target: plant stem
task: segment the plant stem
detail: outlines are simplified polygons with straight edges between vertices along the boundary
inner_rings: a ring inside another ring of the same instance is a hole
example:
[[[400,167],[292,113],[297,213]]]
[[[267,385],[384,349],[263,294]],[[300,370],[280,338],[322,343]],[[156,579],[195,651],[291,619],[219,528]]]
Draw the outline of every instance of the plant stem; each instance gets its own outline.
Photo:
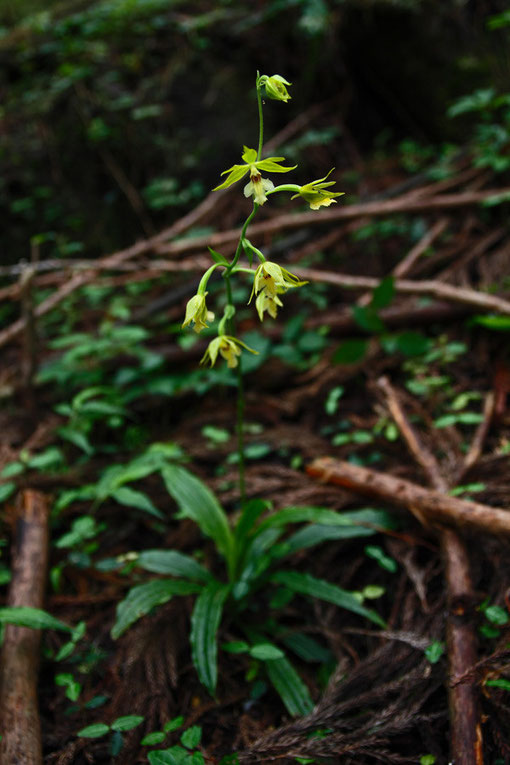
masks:
[[[245,407],[244,390],[241,359],[239,359],[237,369],[237,428],[238,472],[241,507],[245,504],[246,496],[245,473],[244,430],[244,411]],[[257,212],[259,205],[254,203],[252,211],[244,223],[234,257],[224,274],[226,285],[228,305],[233,305],[230,278],[231,272],[239,260],[243,249],[243,242],[248,226]],[[262,102],[259,84],[259,74],[257,73],[256,87],[259,121],[259,137],[257,155],[258,162],[261,158],[264,128]],[[231,334],[235,334],[232,320],[229,321]]]
[[[239,241],[234,257],[228,268],[228,274],[232,270],[237,263],[239,259],[242,252],[243,247],[242,245],[245,235],[248,226],[255,215],[258,209],[259,205],[254,203],[253,209],[248,217],[245,222],[242,229]]]
[[[242,367],[242,362],[240,357],[237,368],[237,425],[238,455],[239,459],[238,466],[238,473],[241,509],[245,506],[246,496],[245,471],[244,427],[244,412],[245,408],[244,389]]]
[[[257,161],[261,160],[261,156],[263,144],[263,139],[264,127],[263,116],[262,101],[259,84],[259,78],[257,75],[257,81],[256,88],[258,109],[259,123],[259,139],[257,155]]]
[[[244,409],[245,405],[241,358],[239,358],[237,368],[237,418],[236,422],[237,436],[238,466],[238,473],[241,507],[244,505],[246,497],[245,484],[245,466],[244,443]],[[233,306],[232,291],[230,280],[230,268],[223,273],[225,280],[227,296],[227,304]],[[228,329],[229,334],[235,335],[234,319],[233,318],[228,321],[229,326]]]

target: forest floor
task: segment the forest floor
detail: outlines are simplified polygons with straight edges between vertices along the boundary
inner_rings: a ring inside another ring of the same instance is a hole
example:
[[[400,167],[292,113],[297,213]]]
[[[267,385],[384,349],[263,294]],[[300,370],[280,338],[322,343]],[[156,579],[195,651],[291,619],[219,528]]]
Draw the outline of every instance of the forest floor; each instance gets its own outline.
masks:
[[[176,506],[157,473],[138,479],[133,486],[151,502],[133,507],[82,489],[98,485],[108,467],[127,464],[154,443],[176,444],[187,457],[186,467],[208,485],[233,517],[238,511],[235,387],[226,372],[196,371],[207,341],[185,342],[176,330],[200,273],[210,264],[206,243],[229,255],[244,199],[234,204],[232,191],[207,197],[198,210],[157,237],[71,271],[62,262],[44,272],[37,263],[22,285],[14,272],[3,274],[2,298],[13,306],[1,332],[2,362],[1,458],[5,496],[2,606],[38,606],[72,627],[86,623],[70,649],[67,633],[45,629],[37,690],[44,763],[144,763],[151,751],[150,763],[215,762],[235,752],[239,762],[446,763],[510,763],[509,531],[510,371],[508,354],[510,242],[501,207],[493,205],[500,181],[461,157],[444,179],[407,175],[395,166],[367,170],[368,191],[358,202],[290,216],[284,208],[266,212],[249,233],[252,241],[310,283],[288,297],[281,319],[258,327],[251,311],[239,315],[240,333],[261,351],[246,371],[246,495],[271,502],[274,511],[287,507],[321,507],[337,511],[384,510],[389,523],[366,525],[367,536],[329,540],[293,554],[293,568],[365,596],[386,626],[318,598],[293,595],[278,603],[263,590],[256,592],[246,618],[261,626],[275,621],[316,706],[305,715],[293,717],[266,678],[263,662],[245,652],[230,653],[220,647],[243,639],[230,618],[219,626],[218,683],[214,699],[198,680],[188,643],[193,596],[174,598],[135,623],[116,641],[111,636],[117,605],[133,585],[162,575],[134,569],[131,556],[144,550],[171,549],[195,556],[221,575],[215,550],[189,518],[175,517]],[[18,572],[24,555],[26,576],[39,580],[45,544],[50,555],[42,602],[20,601]],[[27,559],[18,525],[45,524],[49,513],[51,543],[42,532],[34,558]],[[4,739],[23,734],[24,701],[11,711]],[[20,693],[36,681],[18,674],[36,670],[37,661],[12,667]],[[111,724],[127,715],[143,718],[131,731]],[[6,626],[3,678],[7,678],[8,632],[27,628]],[[87,726],[102,725],[96,738],[76,735]],[[184,232],[222,221],[214,233]],[[180,716],[161,736],[140,742]],[[140,329],[122,342],[116,330]]]

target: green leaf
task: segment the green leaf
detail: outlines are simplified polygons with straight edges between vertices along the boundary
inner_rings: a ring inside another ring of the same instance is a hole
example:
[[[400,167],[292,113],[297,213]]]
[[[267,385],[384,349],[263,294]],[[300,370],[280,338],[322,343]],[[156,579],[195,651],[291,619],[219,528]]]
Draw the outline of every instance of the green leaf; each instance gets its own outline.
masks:
[[[367,340],[352,339],[342,342],[332,356],[333,363],[346,365],[350,364],[354,364],[362,360],[365,356],[367,352],[369,344]]]
[[[0,502],[4,502],[15,492],[16,488],[16,484],[13,482],[6,482],[0,486]]]
[[[255,524],[260,515],[271,508],[271,503],[265,500],[257,499],[252,499],[245,503],[238,521],[234,529],[234,534],[236,541],[236,547],[243,544],[247,539]]]
[[[494,606],[490,606],[484,609],[484,614],[487,620],[493,624],[499,626],[506,625],[509,621],[510,618],[506,610],[499,606],[495,605]]]
[[[165,517],[163,513],[157,509],[147,495],[141,492],[132,489],[126,486],[122,486],[111,493],[111,497],[120,504],[125,506],[134,507],[160,519],[164,519]]]
[[[249,652],[252,657],[260,660],[267,661],[279,659],[285,656],[284,652],[276,646],[270,643],[260,643],[251,647]]]
[[[356,305],[351,309],[354,321],[357,323],[359,327],[368,332],[375,334],[384,332],[385,326],[375,310],[372,306],[360,306]]]
[[[255,580],[270,566],[277,554],[278,548],[275,547],[275,543],[282,533],[283,529],[275,529],[267,528],[262,532],[253,537],[247,548],[242,562],[243,566],[241,572],[238,577],[233,589],[233,595],[236,600],[243,598],[249,592],[251,583]]]
[[[356,511],[342,513],[324,508],[304,506],[291,506],[282,509],[265,518],[259,526],[257,532],[269,527],[283,527],[292,523],[309,522],[326,526],[332,526],[349,528],[358,527],[365,523],[368,530],[393,529],[395,524],[390,515],[385,511],[370,508],[366,508]]]
[[[389,276],[383,279],[382,279],[378,286],[373,290],[370,306],[377,311],[389,306],[393,299],[395,291],[394,284],[394,277]]]
[[[110,727],[103,723],[97,723],[88,726],[80,730],[77,734],[78,737],[87,738],[98,738],[103,736],[110,731]]]
[[[180,746],[177,745],[165,750],[158,750],[148,753],[148,758],[150,765],[185,765],[188,758],[188,752]]]
[[[221,647],[223,650],[229,653],[237,654],[249,652],[250,648],[249,644],[244,641],[229,641],[231,642],[223,643]]]
[[[291,571],[278,571],[271,578],[272,582],[283,585],[294,591],[307,596],[331,602],[340,607],[365,617],[382,627],[385,627],[385,622],[374,610],[365,608],[353,594],[335,585],[307,574]]]
[[[202,729],[199,725],[194,725],[187,729],[181,736],[180,740],[183,746],[189,749],[192,749],[198,746],[200,742],[202,734]]]
[[[233,538],[226,515],[215,496],[206,485],[184,468],[176,465],[166,465],[161,472],[169,493],[174,498],[183,514],[197,523],[203,533],[214,540],[219,553],[229,562],[233,553]]]
[[[336,386],[329,391],[327,399],[324,406],[325,410],[328,415],[332,415],[336,413],[338,407],[338,403],[345,390],[344,386]]]
[[[230,586],[213,580],[202,591],[197,599],[192,613],[190,638],[193,662],[201,682],[213,696],[216,687],[217,679],[217,633],[225,600],[228,595]]]
[[[301,633],[290,633],[285,635],[279,636],[281,641],[292,651],[303,660],[309,662],[325,663],[332,660],[333,656],[330,650],[324,647],[313,638],[308,635]]]
[[[364,551],[367,556],[372,558],[377,561],[381,568],[392,573],[396,573],[398,566],[395,560],[387,555],[381,547],[374,545],[370,545],[365,547]]]
[[[229,266],[230,264],[226,257],[220,253],[216,251],[212,248],[208,246],[208,249],[214,262],[225,266]]]
[[[180,577],[195,581],[201,581],[205,582],[211,580],[211,575],[206,568],[199,563],[191,556],[172,550],[146,550],[140,554],[136,562],[136,565],[148,571]]]
[[[490,315],[483,315],[479,316],[476,316],[471,319],[471,323],[475,323],[490,329],[498,331],[503,331],[507,332],[510,331],[510,316]]]
[[[299,530],[286,539],[286,548],[285,555],[289,555],[297,551],[318,545],[326,541],[345,539],[357,538],[370,536],[376,534],[376,530],[365,527],[357,526],[329,526],[312,524]]]
[[[199,584],[183,581],[182,580],[155,580],[136,586],[130,590],[125,598],[117,605],[116,620],[111,632],[112,638],[116,639],[132,624],[140,618],[148,613],[156,606],[166,603],[175,595],[185,595],[197,593],[201,588]]]
[[[166,736],[165,732],[160,731],[156,731],[146,735],[140,742],[141,746],[152,745],[156,745],[161,743],[165,740]]]
[[[184,716],[180,715],[172,719],[163,725],[163,729],[165,733],[171,732],[177,729],[183,725],[184,721]]]
[[[400,333],[395,336],[395,342],[398,349],[404,356],[414,356],[421,355],[428,351],[431,345],[431,340],[421,333],[409,331]]]
[[[484,683],[487,686],[500,688],[507,691],[510,691],[510,680],[501,678],[494,679],[488,680]]]
[[[434,641],[426,647],[424,652],[427,659],[431,664],[436,664],[444,653],[445,649],[445,645],[438,641]]]
[[[290,715],[295,717],[305,715],[311,712],[313,708],[313,702],[307,688],[287,658],[283,657],[265,662],[265,666],[267,674],[273,686],[280,696],[286,708]]]
[[[33,629],[52,629],[72,632],[72,628],[43,610],[29,607],[13,607],[0,607],[0,624],[12,624]]]
[[[111,729],[115,731],[128,731],[133,729],[139,725],[144,720],[144,716],[134,715],[129,715],[120,717],[113,721],[111,725]]]

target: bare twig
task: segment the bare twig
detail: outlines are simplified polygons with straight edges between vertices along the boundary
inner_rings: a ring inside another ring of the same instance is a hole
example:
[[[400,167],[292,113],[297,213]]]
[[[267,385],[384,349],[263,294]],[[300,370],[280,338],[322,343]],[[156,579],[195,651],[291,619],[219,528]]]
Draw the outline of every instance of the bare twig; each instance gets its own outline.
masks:
[[[8,624],[5,629],[4,643],[2,647],[1,698],[1,713],[2,739],[0,745],[0,762],[4,765],[42,765],[41,732],[37,699],[37,679],[39,663],[40,631]],[[42,608],[45,589],[48,554],[48,527],[49,507],[44,495],[27,489],[21,495],[17,515],[15,546],[13,552],[13,572],[8,601],[8,606]]]

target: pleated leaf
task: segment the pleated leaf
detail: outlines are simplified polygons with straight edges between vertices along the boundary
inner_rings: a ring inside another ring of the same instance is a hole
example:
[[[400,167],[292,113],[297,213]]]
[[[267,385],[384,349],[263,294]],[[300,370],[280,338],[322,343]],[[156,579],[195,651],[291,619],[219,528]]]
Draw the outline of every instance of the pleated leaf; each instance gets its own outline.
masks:
[[[52,629],[72,632],[72,628],[45,611],[40,609],[28,607],[13,607],[0,607],[0,624],[12,624],[33,629]]]
[[[155,573],[166,574],[195,581],[207,581],[211,579],[211,576],[207,569],[198,562],[191,556],[172,550],[146,550],[141,553],[137,560],[137,565],[144,569]]]
[[[174,498],[183,514],[197,523],[204,535],[213,539],[219,552],[227,561],[231,560],[233,545],[233,539],[226,514],[214,495],[205,484],[181,466],[175,465],[168,465],[162,471],[162,475],[169,493]]]
[[[281,698],[289,714],[294,717],[306,715],[312,711],[313,706],[313,702],[306,686],[292,665],[286,657],[265,661],[264,664],[270,681]]]
[[[147,614],[156,606],[166,603],[175,595],[186,595],[199,592],[202,586],[196,583],[178,580],[164,579],[166,580],[155,580],[133,587],[122,601],[117,605],[116,620],[111,632],[112,638],[117,639],[130,626],[141,617]]]
[[[213,580],[202,591],[197,599],[192,613],[190,638],[193,662],[201,682],[213,696],[216,687],[217,679],[217,633],[221,618],[224,603],[229,591],[230,586]]]
[[[330,602],[340,607],[365,617],[382,627],[386,626],[384,621],[374,610],[366,608],[351,592],[344,590],[336,585],[310,575],[292,571],[278,571],[271,578],[272,582],[283,585],[300,594]]]

